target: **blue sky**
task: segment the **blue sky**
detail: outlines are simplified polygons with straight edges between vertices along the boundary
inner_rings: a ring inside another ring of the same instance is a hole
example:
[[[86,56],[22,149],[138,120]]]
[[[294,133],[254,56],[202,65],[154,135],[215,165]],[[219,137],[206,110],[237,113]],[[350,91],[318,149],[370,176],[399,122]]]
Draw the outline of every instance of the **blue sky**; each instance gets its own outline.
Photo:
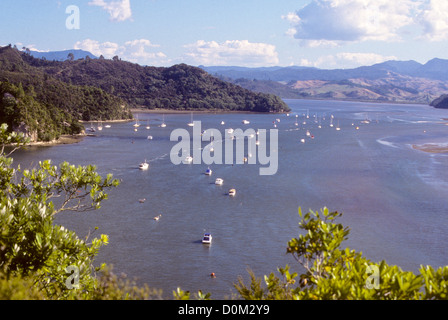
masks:
[[[444,0],[214,0],[87,0],[83,1],[67,0],[1,0],[0,5],[0,45],[14,44],[40,51],[56,51],[70,49],[81,49],[110,58],[117,55],[123,59],[144,65],[165,66],[181,63],[196,65],[233,65],[250,67],[271,66],[311,66],[321,68],[349,68],[392,60],[413,60],[424,63],[434,58],[448,59],[448,1]],[[67,19],[79,21],[79,28],[67,28]],[[79,9],[79,15],[67,10],[70,5]]]

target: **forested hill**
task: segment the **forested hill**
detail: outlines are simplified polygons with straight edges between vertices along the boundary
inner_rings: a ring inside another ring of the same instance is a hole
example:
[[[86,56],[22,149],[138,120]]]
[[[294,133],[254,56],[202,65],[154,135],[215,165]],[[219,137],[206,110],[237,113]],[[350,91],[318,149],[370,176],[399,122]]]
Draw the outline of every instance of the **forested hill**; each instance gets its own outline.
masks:
[[[79,120],[87,121],[100,119],[105,120],[111,120],[132,119],[132,114],[125,101],[100,89],[93,86],[80,86],[64,82],[46,73],[42,68],[38,67],[38,60],[9,46],[0,48],[0,122],[8,124],[10,129],[19,129],[36,141],[51,141],[57,139],[64,134],[80,134],[84,129]]]
[[[90,121],[132,119],[131,108],[163,109],[193,111],[205,111],[289,112],[289,108],[280,98],[272,94],[256,93],[212,76],[201,69],[183,64],[173,66],[169,68],[147,67],[121,60],[117,57],[110,60],[102,58],[94,59],[88,56],[82,59],[75,60],[72,54],[66,61],[52,61],[35,58],[28,52],[22,52],[10,46],[0,47],[0,121],[15,129],[19,128],[34,139],[47,141],[56,139],[62,135],[80,133],[84,129],[79,120]]]
[[[67,60],[62,62],[38,60],[26,55],[25,61],[30,65],[38,68],[50,76],[61,81],[75,85],[85,85],[99,88],[126,101],[130,107],[152,109],[233,111],[268,112],[285,112],[291,109],[277,96],[264,93],[256,93],[212,76],[202,69],[182,64],[176,65],[168,68],[143,66],[120,60],[117,56],[113,59],[92,59],[88,58],[77,60]]]

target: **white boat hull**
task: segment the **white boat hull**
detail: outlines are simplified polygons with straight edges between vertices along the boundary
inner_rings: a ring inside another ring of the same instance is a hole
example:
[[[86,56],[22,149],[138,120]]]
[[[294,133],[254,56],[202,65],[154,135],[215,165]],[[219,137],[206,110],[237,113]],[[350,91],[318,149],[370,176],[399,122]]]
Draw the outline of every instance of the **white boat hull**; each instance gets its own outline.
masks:
[[[205,244],[211,244],[212,242],[212,235],[210,234],[205,234],[202,240],[202,243]]]

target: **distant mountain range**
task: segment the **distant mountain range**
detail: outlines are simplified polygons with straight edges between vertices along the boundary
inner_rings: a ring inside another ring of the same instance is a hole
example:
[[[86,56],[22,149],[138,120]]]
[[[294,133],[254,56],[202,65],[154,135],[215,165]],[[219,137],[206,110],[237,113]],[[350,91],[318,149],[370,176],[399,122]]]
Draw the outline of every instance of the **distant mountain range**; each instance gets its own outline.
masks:
[[[435,58],[424,64],[413,61],[387,61],[382,63],[350,69],[340,69],[328,70],[309,67],[278,67],[260,68],[228,67],[200,67],[211,74],[235,83],[250,90],[276,94],[284,98],[308,98],[329,99],[360,100],[386,102],[429,103],[443,94],[448,93],[448,60],[439,59]]]
[[[131,108],[188,111],[202,111],[225,112],[233,111],[256,112],[289,112],[290,108],[280,97],[270,94],[254,92],[212,76],[202,69],[184,64],[175,65],[169,68],[159,67],[147,67],[124,61],[116,57],[112,59],[96,58],[84,51],[73,50],[58,52],[39,53],[28,50],[20,51],[14,46],[0,47],[0,123],[7,123],[10,129],[19,129],[36,141],[51,141],[58,138],[63,134],[79,134],[84,129],[79,120],[87,122],[95,121],[124,120],[132,119]],[[35,55],[43,55],[37,59]]]
[[[397,102],[430,104],[436,99],[443,95],[448,93],[448,60],[436,58],[424,64],[414,61],[388,61],[372,65],[349,69],[322,69],[311,67],[292,66],[288,67],[268,67],[252,68],[233,66],[199,66],[199,68],[220,79],[240,86],[251,91],[275,95],[287,99],[301,98],[324,99],[357,100],[383,102]],[[99,59],[89,52],[81,50],[67,50],[54,52],[46,52],[28,51],[31,56],[49,61],[64,61],[69,60],[69,55],[73,54],[72,59],[77,60],[88,58],[93,59]]]
[[[66,50],[62,51],[46,52],[42,52],[30,50],[29,52],[31,56],[35,57],[33,58],[44,59],[50,61],[64,61],[69,59],[69,55],[73,53],[74,60],[83,59],[87,57],[91,58],[92,59],[96,59],[98,58],[89,52],[81,50]]]
[[[436,58],[429,61],[425,64],[421,64],[415,61],[388,61],[370,66],[366,66],[350,69],[333,69],[329,70],[310,67],[299,67],[295,66],[289,67],[274,67],[252,68],[225,66],[225,67],[215,66],[207,67],[199,66],[211,74],[216,74],[233,79],[243,78],[261,80],[267,80],[285,82],[304,80],[312,80],[339,81],[354,78],[365,78],[371,80],[375,80],[386,77],[391,73],[396,73],[405,76],[425,78],[436,80],[448,80],[448,60],[440,59]]]

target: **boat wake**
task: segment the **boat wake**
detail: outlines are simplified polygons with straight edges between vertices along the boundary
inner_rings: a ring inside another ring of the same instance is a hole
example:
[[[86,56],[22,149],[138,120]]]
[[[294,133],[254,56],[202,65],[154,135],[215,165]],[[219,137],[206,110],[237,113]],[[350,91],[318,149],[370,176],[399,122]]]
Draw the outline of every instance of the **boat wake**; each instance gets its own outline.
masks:
[[[432,156],[428,165],[421,169],[417,171],[417,176],[425,183],[434,187],[434,188],[448,190],[448,183],[443,176],[445,175],[444,164]]]
[[[389,141],[385,140],[383,138],[381,139],[377,139],[376,141],[381,144],[386,146],[399,149],[400,147],[393,143]]]
[[[148,161],[149,162],[153,162],[161,160],[163,160],[169,156],[170,154],[171,153],[166,153],[162,155]]]

